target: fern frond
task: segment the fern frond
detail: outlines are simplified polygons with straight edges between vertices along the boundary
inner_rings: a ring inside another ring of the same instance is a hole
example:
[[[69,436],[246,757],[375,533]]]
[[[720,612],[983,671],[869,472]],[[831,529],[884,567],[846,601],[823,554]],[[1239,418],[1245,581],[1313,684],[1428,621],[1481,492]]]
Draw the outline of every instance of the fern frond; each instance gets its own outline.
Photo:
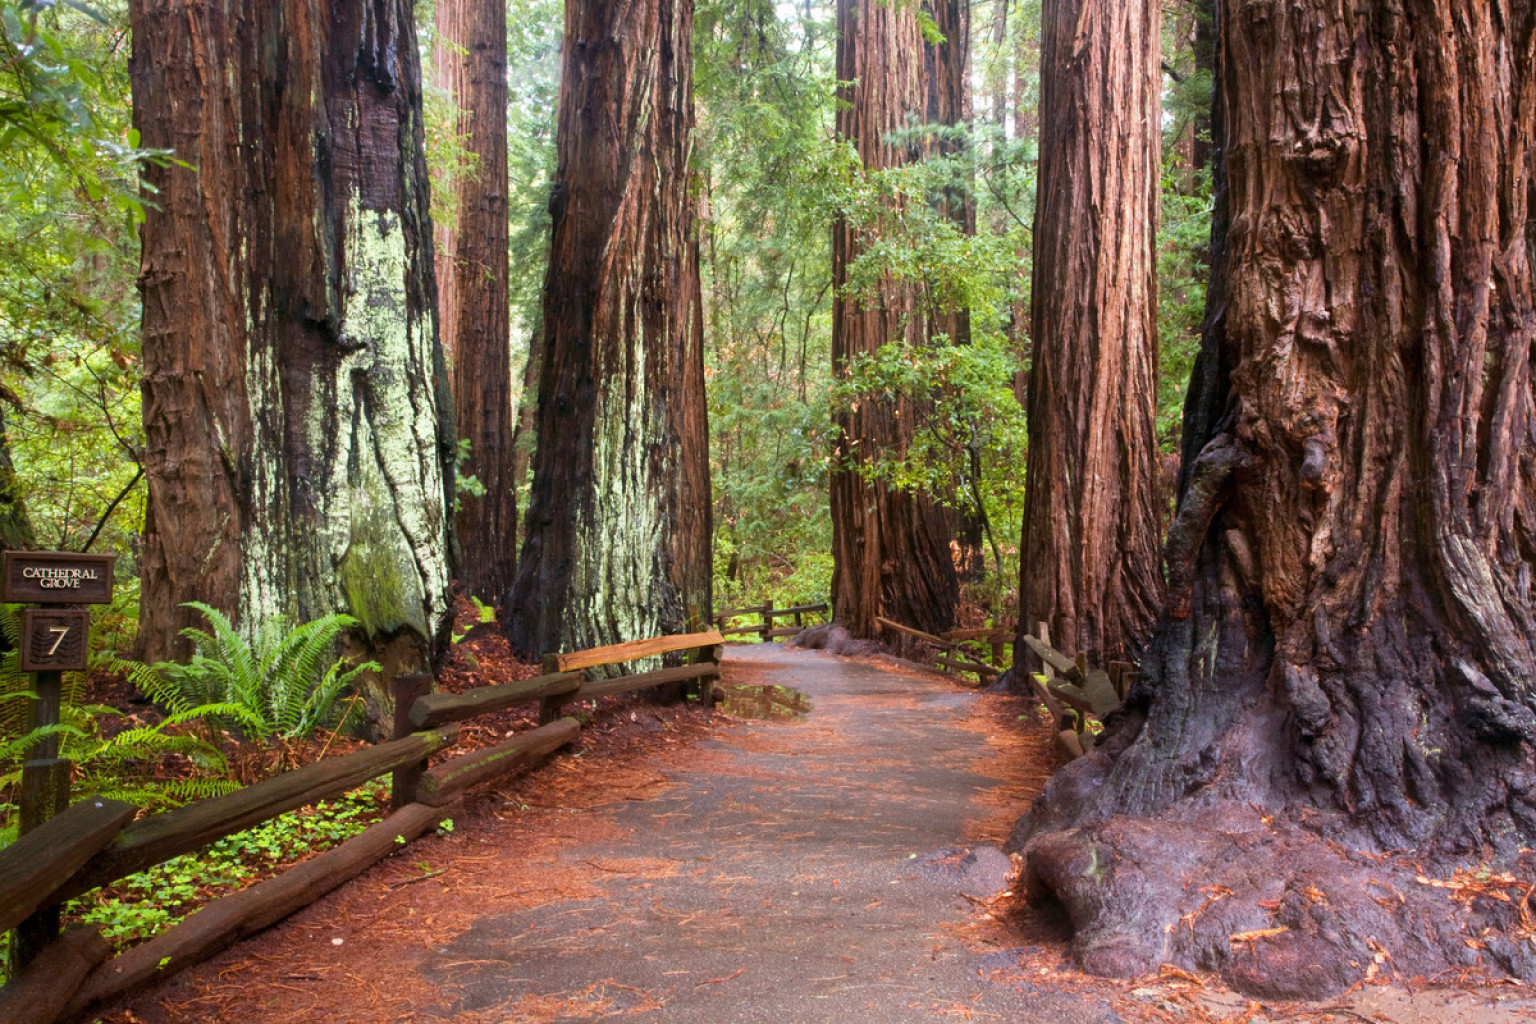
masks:
[[[0,763],[8,763],[13,760],[19,760],[27,756],[35,745],[45,739],[55,736],[60,738],[61,744],[67,737],[84,735],[78,727],[67,723],[58,723],[38,727],[21,736],[0,741]]]

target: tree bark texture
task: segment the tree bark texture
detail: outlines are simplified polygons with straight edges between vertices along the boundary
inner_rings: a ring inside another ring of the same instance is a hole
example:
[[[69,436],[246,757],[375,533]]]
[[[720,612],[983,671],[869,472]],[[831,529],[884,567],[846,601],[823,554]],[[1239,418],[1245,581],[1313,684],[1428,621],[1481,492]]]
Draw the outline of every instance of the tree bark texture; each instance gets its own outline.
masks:
[[[1103,0],[1046,0],[1042,14],[1041,158],[1034,235],[1032,331],[1033,347],[1027,402],[1028,452],[1020,582],[1020,633],[1046,621],[1055,646],[1099,664],[1135,655],[1151,631],[1161,595],[1155,420],[1157,357],[1155,266],[1160,172],[1160,9],[1154,2],[1110,3]]]
[[[926,124],[969,128],[972,120],[972,92],[970,79],[971,21],[970,0],[929,0],[922,6],[943,38],[939,41],[924,40],[923,54],[925,105],[924,120]],[[980,482],[970,468],[956,476],[962,481],[968,477],[973,483],[956,482],[952,532],[958,547],[958,573],[966,581],[979,579],[985,571],[984,547],[988,528],[985,512],[972,489]],[[934,207],[951,221],[963,235],[976,234],[976,212],[972,181],[969,176],[962,182],[934,196]],[[926,332],[930,343],[943,336],[952,345],[969,345],[971,341],[970,309],[945,308],[930,300]],[[932,147],[932,155],[947,158],[962,157],[968,145],[964,140],[941,136]]]
[[[1058,774],[1013,837],[1029,857],[1031,885],[1068,906],[1084,963],[1119,974],[1172,958],[1221,968],[1250,990],[1318,994],[1359,981],[1374,941],[1407,976],[1457,965],[1536,976],[1526,945],[1503,938],[1521,901],[1458,906],[1422,883],[1423,872],[1475,861],[1532,869],[1522,850],[1536,844],[1536,652],[1530,585],[1536,542],[1536,405],[1530,369],[1536,330],[1530,256],[1532,127],[1536,125],[1536,6],[1528,0],[1411,0],[1405,3],[1221,2],[1218,21],[1217,219],[1206,337],[1188,397],[1181,502],[1167,542],[1169,597],[1144,677],[1099,751]],[[1156,881],[1134,864],[1153,849],[1179,849],[1183,875],[1226,887],[1220,936],[1180,921],[1200,897]],[[1098,894],[1072,880],[1070,865],[1091,849],[1100,868]],[[1281,930],[1239,952],[1225,936],[1252,927]]]
[[[691,0],[639,0],[631,5],[598,0],[573,0],[567,7],[552,212],[553,234],[543,313],[544,334],[533,476],[525,542],[506,608],[507,633],[514,649],[526,655],[594,647],[704,626],[711,618],[710,497],[696,214],[689,176],[692,126]]]
[[[180,604],[197,599],[233,613],[247,630],[278,613],[300,621],[343,610],[362,619],[370,651],[394,666],[423,666],[447,619],[453,441],[451,405],[436,331],[419,72],[411,5],[403,0],[360,0],[331,4],[300,0],[258,5],[192,0],[136,0],[132,6],[134,119],[146,146],[170,149],[185,164],[150,169],[156,207],[147,210],[140,277],[145,361],[143,392],[149,501],[142,578],[140,656],[154,661],[185,651],[176,631],[196,618]]]
[[[959,596],[950,543],[950,516],[928,496],[864,478],[857,467],[886,453],[901,453],[913,435],[917,410],[910,401],[867,396],[835,413],[838,436],[829,480],[834,559],[833,602],[835,621],[857,639],[877,636],[876,617],[884,617],[934,633],[950,627]],[[913,9],[876,0],[838,0],[837,76],[840,83],[836,133],[853,144],[865,169],[872,171],[901,165],[919,157],[916,145],[895,147],[888,135],[920,118],[926,109],[922,39]],[[925,304],[918,285],[886,277],[872,295],[847,295],[848,268],[871,240],[867,232],[839,218],[833,227],[833,371],[843,376],[856,356],[872,353],[891,341],[926,345]]]
[[[441,336],[450,358],[458,438],[470,440],[470,454],[459,470],[478,480],[485,493],[480,497],[460,489],[456,526],[460,549],[459,580],[467,592],[488,601],[498,599],[511,583],[517,552],[517,507],[512,465],[514,414],[511,401],[508,216],[506,0],[440,0],[435,12],[438,41],[433,57],[438,84],[452,95],[461,110],[457,130],[476,159],[476,172],[455,182],[456,223],[452,232],[440,232],[436,264]]]

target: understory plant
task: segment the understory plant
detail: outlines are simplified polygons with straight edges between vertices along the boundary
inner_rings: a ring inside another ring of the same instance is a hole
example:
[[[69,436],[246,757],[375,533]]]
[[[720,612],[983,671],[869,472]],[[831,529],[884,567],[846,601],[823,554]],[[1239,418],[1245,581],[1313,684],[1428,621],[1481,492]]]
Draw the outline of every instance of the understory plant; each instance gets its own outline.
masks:
[[[378,663],[369,661],[354,665],[334,653],[341,631],[361,625],[357,619],[344,614],[332,614],[295,626],[279,615],[265,621],[248,637],[236,629],[227,615],[199,601],[185,605],[203,614],[211,629],[188,628],[180,633],[193,643],[193,654],[186,664],[163,662],[149,666],[125,662],[121,665],[143,693],[175,715],[196,715],[246,742],[304,741],[321,728],[339,724],[338,698],[362,673],[382,670]]]
[[[33,699],[32,677],[20,670],[20,606],[5,606],[0,612],[0,632],[6,642],[0,654],[0,794],[0,847],[15,838],[16,822],[14,798],[19,785],[22,765],[42,739],[57,738],[60,756],[72,762],[71,800],[95,797],[119,799],[154,812],[237,789],[220,750],[197,732],[195,724],[205,709],[196,708],[172,714],[157,723],[147,723],[112,706],[83,703],[84,673],[65,673],[59,724],[27,730],[28,703]],[[108,660],[93,633],[91,658],[94,665]]]
[[[245,887],[308,856],[338,845],[383,818],[389,795],[388,781],[376,779],[333,799],[285,813],[246,830],[223,837],[196,853],[182,855],[71,900],[64,909],[65,924],[95,924],[117,951],[156,936],[212,900]],[[9,976],[8,948],[0,943],[0,975]]]

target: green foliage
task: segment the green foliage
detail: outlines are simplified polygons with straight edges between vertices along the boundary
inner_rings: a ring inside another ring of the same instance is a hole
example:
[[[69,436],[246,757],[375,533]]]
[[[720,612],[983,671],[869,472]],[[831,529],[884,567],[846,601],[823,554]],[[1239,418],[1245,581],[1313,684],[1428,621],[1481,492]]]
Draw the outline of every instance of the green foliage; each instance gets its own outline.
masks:
[[[455,468],[456,496],[455,511],[458,511],[458,494],[467,494],[474,497],[483,497],[487,491],[484,485],[476,476],[466,473],[465,468],[471,455],[471,441],[465,437],[457,440]]]
[[[983,123],[975,126],[913,125],[891,135],[888,142],[922,156],[903,165],[884,169],[853,168],[837,200],[839,212],[867,237],[861,252],[848,268],[847,296],[875,302],[876,289],[890,279],[919,285],[929,314],[968,310],[974,330],[982,334],[1003,332],[1023,296],[1024,268],[1019,255],[1028,247],[1034,183],[1034,144],[1011,141],[997,128]],[[977,204],[976,229],[969,233],[956,216],[966,203]]]
[[[206,900],[244,887],[279,866],[337,845],[381,819],[388,796],[388,783],[377,780],[334,800],[283,814],[253,828],[220,839],[201,852],[182,856],[127,878],[107,890],[96,890],[71,902],[66,909],[68,919],[101,925],[104,935],[119,948],[145,940],[177,922]]]
[[[705,214],[702,239],[714,507],[717,601],[763,601],[769,593],[791,601],[825,597],[826,579],[789,582],[830,549],[831,532],[826,499],[826,455],[832,437],[829,405],[831,288],[830,201],[847,172],[848,151],[830,139],[835,85],[831,7],[778,8],[764,0],[712,0],[697,7],[694,39],[698,161]]]
[[[835,401],[850,403],[873,399],[889,404],[900,400],[918,410],[916,431],[904,451],[867,452],[849,468],[896,488],[922,491],[940,503],[972,515],[987,533],[997,575],[1005,573],[1004,554],[997,537],[1014,538],[1021,525],[1023,501],[1023,468],[1027,443],[1025,416],[1011,388],[1018,364],[998,333],[979,335],[971,345],[916,346],[900,342],[887,344],[871,356],[858,356],[851,362],[848,375],[834,389]]]
[[[0,803],[0,846],[14,838],[16,824],[14,798],[22,767],[37,742],[52,735],[58,738],[60,755],[74,763],[71,791],[73,798],[104,797],[123,800],[151,810],[160,810],[236,788],[227,776],[227,765],[220,751],[189,727],[197,714],[173,715],[155,724],[147,724],[112,707],[81,703],[84,673],[65,674],[59,724],[28,731],[26,727],[28,707],[33,696],[31,675],[20,670],[20,605],[0,606],[0,632],[6,640],[0,655],[0,790],[7,794],[7,802]],[[91,662],[98,669],[112,659],[100,646],[100,634],[93,628]],[[167,765],[175,767],[174,778],[165,778]],[[97,608],[97,619],[106,613]]]
[[[203,614],[212,632],[190,627],[180,633],[194,644],[194,653],[187,664],[163,663],[147,666],[129,662],[120,663],[141,691],[179,716],[205,718],[246,739],[264,742],[277,737],[287,740],[305,739],[337,717],[336,702],[344,690],[363,672],[382,670],[375,661],[349,667],[344,659],[334,658],[335,642],[342,631],[360,625],[353,617],[336,613],[294,627],[281,616],[263,622],[249,639],[236,630],[226,615],[206,604],[192,602],[185,605]]]
[[[1182,189],[1172,179],[1177,171],[1165,167],[1161,220],[1158,238],[1158,320],[1160,347],[1157,417],[1158,438],[1164,453],[1177,451],[1185,393],[1195,357],[1198,353],[1209,268],[1206,261],[1210,238],[1212,205],[1211,181],[1208,169],[1189,176],[1189,189]]]
[[[142,149],[132,128],[128,98],[126,5],[0,1],[0,266],[0,398],[9,406],[6,425],[22,501],[27,504],[40,546],[78,550],[135,475],[143,443],[138,404],[137,223],[143,216],[139,174],[147,164],[166,161],[168,154]],[[131,552],[130,538],[121,524],[138,522],[143,490],[140,483],[115,507],[114,518],[96,545]]]
[[[477,613],[479,623],[484,624],[496,621],[496,612],[494,607],[483,602],[477,597],[471,595],[470,599]]]

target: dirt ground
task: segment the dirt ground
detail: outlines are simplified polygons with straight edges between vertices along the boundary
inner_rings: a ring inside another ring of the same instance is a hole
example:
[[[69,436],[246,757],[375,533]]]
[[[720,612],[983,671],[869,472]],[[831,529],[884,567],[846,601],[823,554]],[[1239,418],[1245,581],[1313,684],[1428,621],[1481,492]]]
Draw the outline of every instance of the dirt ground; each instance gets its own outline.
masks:
[[[1012,864],[997,848],[1057,762],[1048,733],[1025,702],[971,691],[879,660],[852,660],[771,645],[728,647],[724,682],[732,699],[725,712],[634,704],[601,712],[576,748],[532,774],[474,799],[450,830],[421,841],[280,926],[100,1016],[112,1024],[167,1022],[453,1021],[468,1024],[545,1024],[625,1018],[663,1022],[924,1022],[956,1019],[1095,1024],[1126,1022],[1378,1022],[1386,1024],[1490,1023],[1536,1019],[1536,1003],[1521,986],[1409,983],[1366,985],[1329,1004],[1266,1006],[1226,991],[1212,979],[1176,971],[1134,981],[1105,981],[1072,970],[1059,924],[1005,896]]]

